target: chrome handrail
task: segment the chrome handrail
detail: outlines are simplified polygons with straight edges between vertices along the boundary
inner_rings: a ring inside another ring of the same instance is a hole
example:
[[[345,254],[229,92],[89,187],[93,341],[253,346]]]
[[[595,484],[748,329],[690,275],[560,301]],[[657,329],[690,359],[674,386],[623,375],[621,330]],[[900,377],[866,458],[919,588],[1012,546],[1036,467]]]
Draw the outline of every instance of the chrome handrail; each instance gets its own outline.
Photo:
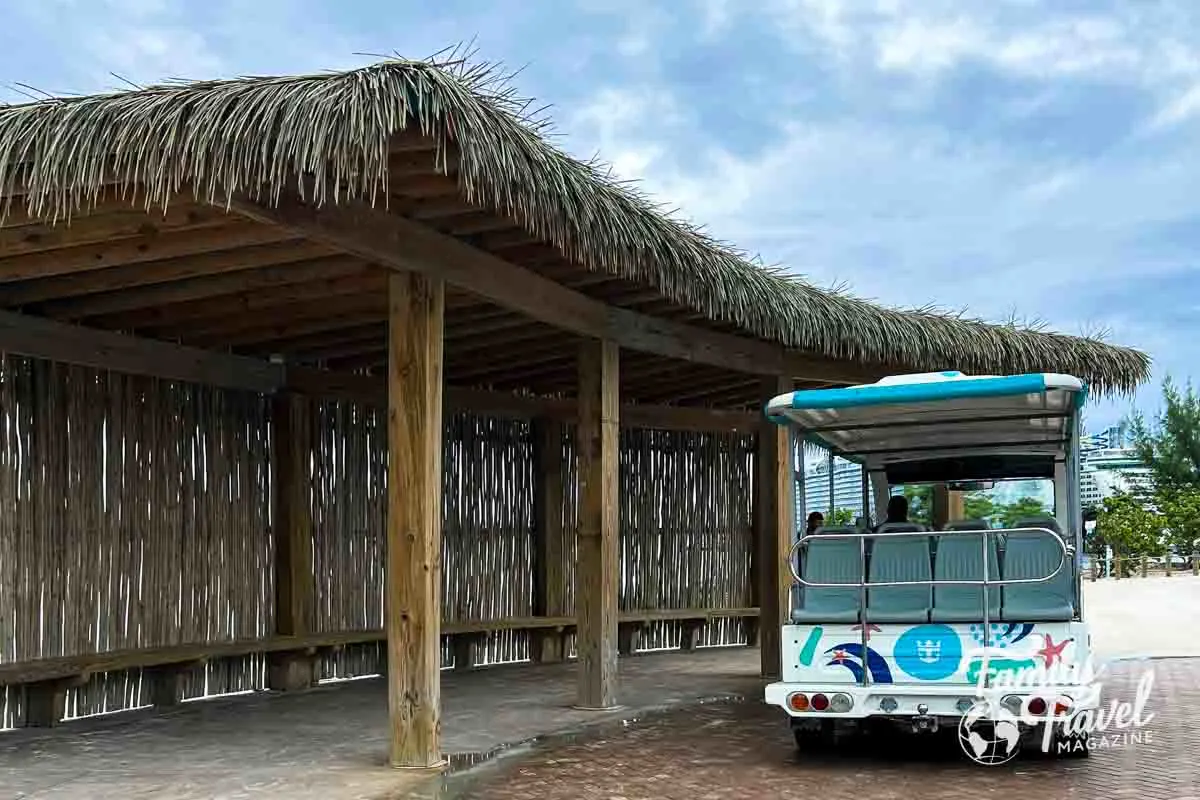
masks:
[[[866,593],[869,587],[875,588],[893,586],[982,586],[984,596],[982,622],[984,648],[990,646],[990,621],[988,611],[988,587],[1038,583],[1044,583],[1056,577],[1067,564],[1074,551],[1059,534],[1049,528],[1035,527],[1002,529],[931,531],[901,531],[842,533],[815,533],[802,535],[793,545],[789,553],[789,569],[795,582],[803,586],[818,588],[859,588],[861,644],[865,654],[869,636],[869,615]],[[866,540],[884,538],[941,537],[942,536],[980,536],[983,555],[983,580],[944,580],[872,582],[867,580],[866,559]],[[988,558],[987,536],[1024,532],[1046,533],[1060,546],[1060,561],[1054,571],[1044,577],[1027,579],[1000,579],[993,581],[988,579]],[[800,547],[813,539],[838,539],[859,540],[860,568],[861,580],[856,583],[811,583],[803,579],[797,571],[796,564]],[[868,685],[870,678],[869,670],[863,669],[860,681],[864,687]],[[991,681],[986,674],[983,679],[985,686]]]
[[[789,569],[794,581],[803,586],[819,588],[848,588],[902,586],[1001,586],[1047,582],[1057,576],[1067,564],[1071,549],[1059,534],[1048,528],[1029,527],[1021,528],[973,530],[840,533],[816,533],[803,535],[794,543],[789,554]],[[798,574],[796,567],[796,557],[801,546],[813,539],[829,540],[834,539],[862,540],[884,538],[942,537],[958,535],[988,536],[1024,532],[1047,533],[1060,547],[1060,562],[1054,571],[1044,577],[1025,579],[1005,579],[989,580],[985,571],[983,580],[943,580],[874,582],[866,580],[866,576],[859,582],[827,583],[812,583],[805,580]]]

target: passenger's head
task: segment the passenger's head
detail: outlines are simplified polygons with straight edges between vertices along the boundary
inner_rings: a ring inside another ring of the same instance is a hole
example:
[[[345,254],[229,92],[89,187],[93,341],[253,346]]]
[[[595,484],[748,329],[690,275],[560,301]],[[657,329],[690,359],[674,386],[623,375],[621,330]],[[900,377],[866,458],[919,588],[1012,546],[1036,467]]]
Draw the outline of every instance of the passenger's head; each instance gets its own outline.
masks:
[[[906,497],[902,495],[893,495],[889,500],[887,508],[887,522],[908,522],[908,502]]]
[[[822,513],[814,511],[808,515],[806,529],[806,534],[811,534],[824,524],[824,518]]]

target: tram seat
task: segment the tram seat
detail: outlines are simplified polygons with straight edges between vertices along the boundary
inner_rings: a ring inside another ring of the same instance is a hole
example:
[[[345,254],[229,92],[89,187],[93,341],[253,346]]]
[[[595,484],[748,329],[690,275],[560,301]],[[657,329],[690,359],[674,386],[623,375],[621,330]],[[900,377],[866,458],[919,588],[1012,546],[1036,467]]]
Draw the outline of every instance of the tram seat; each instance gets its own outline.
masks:
[[[984,544],[975,536],[953,535],[938,538],[934,569],[935,580],[981,580],[983,576]],[[935,586],[931,622],[965,622],[982,621],[984,617],[983,586]],[[1001,578],[998,542],[995,536],[988,536],[987,543],[988,580],[997,580]],[[1000,619],[1002,590],[998,585],[988,589],[987,618],[993,621]],[[983,531],[990,527],[983,520],[964,520],[946,524],[946,531]]]
[[[862,577],[862,560],[860,539],[818,539],[808,541],[807,552],[801,554],[801,576],[806,580],[819,583],[859,583]],[[801,607],[792,610],[792,621],[798,623],[853,623],[859,621],[859,589],[856,585],[843,588],[825,588],[801,586]],[[861,533],[857,529],[847,526],[818,527],[816,534]]]
[[[1074,571],[1069,555],[1065,564],[1055,577],[1046,582],[1004,586],[1001,619],[1014,622],[1067,621],[1074,617]],[[1036,578],[1044,576],[1056,568],[1061,558],[1061,549],[1043,533],[1028,531],[1007,534],[1002,574],[1006,580]],[[1032,518],[1019,521],[1015,528],[1044,528],[1061,535],[1061,529],[1054,518]]]
[[[874,541],[869,567],[869,582],[928,581],[932,577],[930,537],[909,538],[881,538]],[[893,586],[868,589],[867,621],[872,622],[928,622],[932,599],[931,586],[927,585]],[[925,527],[914,524],[891,523],[880,526],[878,533],[922,532]]]

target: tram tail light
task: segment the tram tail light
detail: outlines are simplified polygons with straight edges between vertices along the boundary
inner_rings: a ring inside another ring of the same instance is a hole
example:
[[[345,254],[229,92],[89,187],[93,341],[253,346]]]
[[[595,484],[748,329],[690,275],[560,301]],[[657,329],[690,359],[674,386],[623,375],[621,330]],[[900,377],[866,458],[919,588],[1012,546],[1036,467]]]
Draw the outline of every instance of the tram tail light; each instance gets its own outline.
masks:
[[[789,708],[794,711],[801,712],[809,710],[810,706],[809,699],[804,693],[793,693],[788,696],[787,701]]]

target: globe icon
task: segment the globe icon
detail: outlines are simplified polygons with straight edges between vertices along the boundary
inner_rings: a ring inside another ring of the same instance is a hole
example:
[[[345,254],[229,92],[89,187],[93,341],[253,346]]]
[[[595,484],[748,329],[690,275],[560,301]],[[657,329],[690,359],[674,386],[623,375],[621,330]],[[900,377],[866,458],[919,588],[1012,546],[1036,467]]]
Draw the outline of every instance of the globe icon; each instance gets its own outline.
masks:
[[[958,728],[958,740],[965,754],[978,763],[986,765],[1001,765],[1013,759],[1019,751],[1020,730],[1017,718],[1003,706],[979,699],[961,719]]]

